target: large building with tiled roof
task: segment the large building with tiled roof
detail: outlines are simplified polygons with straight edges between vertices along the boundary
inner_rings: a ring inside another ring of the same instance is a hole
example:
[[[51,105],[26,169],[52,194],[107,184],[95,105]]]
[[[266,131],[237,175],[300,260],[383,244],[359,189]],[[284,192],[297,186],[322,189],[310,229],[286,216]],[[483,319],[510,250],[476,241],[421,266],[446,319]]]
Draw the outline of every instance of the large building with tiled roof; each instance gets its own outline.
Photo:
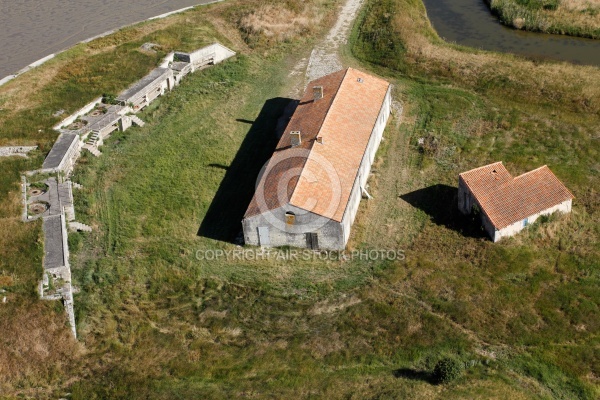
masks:
[[[352,68],[348,68],[310,82],[307,89],[290,120],[271,158],[262,171],[257,184],[256,191],[242,222],[246,244],[266,246],[289,246],[339,250],[344,249],[362,196],[368,196],[366,185],[372,164],[391,110],[391,85],[386,81]]]
[[[548,215],[558,211],[566,213],[571,211],[573,195],[558,179],[546,165],[516,177],[512,176],[500,161],[459,174],[458,207],[463,214],[470,214],[475,206],[480,211],[483,225],[494,242],[506,237],[514,235],[533,222],[541,215]]]

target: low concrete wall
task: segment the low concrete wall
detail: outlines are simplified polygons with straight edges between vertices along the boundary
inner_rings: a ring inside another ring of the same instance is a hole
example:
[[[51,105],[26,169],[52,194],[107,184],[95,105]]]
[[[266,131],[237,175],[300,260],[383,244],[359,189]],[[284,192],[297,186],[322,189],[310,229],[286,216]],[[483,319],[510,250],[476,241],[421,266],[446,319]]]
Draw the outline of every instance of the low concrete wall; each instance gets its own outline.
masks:
[[[38,146],[8,146],[4,147],[0,147],[0,157],[19,156],[26,156],[28,152],[32,151],[38,148],[36,147]]]
[[[164,57],[161,63],[160,65],[159,63],[159,68],[169,68],[169,64],[174,61],[174,56],[175,52],[170,52]]]
[[[78,118],[85,115],[95,108],[97,104],[99,104],[102,100],[102,96],[100,96],[77,111],[73,114],[63,120],[52,128],[55,130],[58,130],[62,127],[67,126],[71,124]]]

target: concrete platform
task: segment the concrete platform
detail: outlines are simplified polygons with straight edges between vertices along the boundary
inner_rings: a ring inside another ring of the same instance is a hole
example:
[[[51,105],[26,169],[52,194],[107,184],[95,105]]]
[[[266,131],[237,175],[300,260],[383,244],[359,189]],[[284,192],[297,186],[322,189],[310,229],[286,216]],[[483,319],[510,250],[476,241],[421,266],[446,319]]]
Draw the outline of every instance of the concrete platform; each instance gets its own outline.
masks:
[[[79,136],[77,134],[67,133],[61,133],[48,155],[44,161],[42,166],[42,170],[50,169],[54,169],[58,168],[75,141],[79,140]]]
[[[43,219],[44,241],[44,247],[45,253],[43,263],[44,270],[63,267],[69,264],[66,259],[66,255],[63,249],[63,240],[67,239],[63,237],[62,220],[61,215],[57,215],[55,216],[47,217]]]

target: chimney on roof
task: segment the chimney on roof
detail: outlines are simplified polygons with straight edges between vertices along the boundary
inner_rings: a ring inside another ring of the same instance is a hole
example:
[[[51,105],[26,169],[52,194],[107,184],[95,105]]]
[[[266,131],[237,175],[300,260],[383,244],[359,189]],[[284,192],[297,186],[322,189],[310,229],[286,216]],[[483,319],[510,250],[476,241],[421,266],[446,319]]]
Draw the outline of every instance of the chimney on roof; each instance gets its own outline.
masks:
[[[323,86],[314,86],[313,89],[313,100],[316,101],[323,98]]]
[[[320,136],[319,135],[316,139],[316,142],[322,144],[323,144],[323,138]]]
[[[294,147],[295,147],[301,144],[301,132],[299,131],[292,131],[290,132],[291,146]]]

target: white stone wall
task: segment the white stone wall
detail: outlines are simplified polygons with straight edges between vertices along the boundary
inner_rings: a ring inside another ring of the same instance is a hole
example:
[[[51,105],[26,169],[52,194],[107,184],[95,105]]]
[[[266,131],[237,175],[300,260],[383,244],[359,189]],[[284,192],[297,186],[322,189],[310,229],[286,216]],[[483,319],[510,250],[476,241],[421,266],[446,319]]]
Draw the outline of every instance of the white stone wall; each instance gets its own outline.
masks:
[[[545,215],[549,215],[555,212],[567,213],[571,212],[572,206],[572,200],[570,199],[547,209],[543,211],[532,215],[527,218],[527,226],[535,222],[540,216]],[[495,243],[502,238],[512,236],[516,234],[525,228],[523,220],[514,223],[500,230],[494,230],[493,235],[490,235]]]
[[[176,58],[192,64],[192,73],[195,69],[210,63],[217,64],[235,55],[237,53],[218,43],[213,44],[190,53],[176,52],[174,56]]]
[[[217,64],[233,56],[237,53],[232,50],[218,43],[216,43],[212,45],[215,53],[215,56],[214,63]]]
[[[68,151],[65,155],[59,166],[56,170],[64,172],[65,175],[70,175],[74,167],[75,163],[78,158],[80,154],[81,150],[83,144],[81,140],[78,139],[73,141]]]
[[[126,130],[132,126],[132,120],[130,116],[125,115],[121,117],[122,118],[118,121],[119,127],[119,128],[121,131],[125,131]]]
[[[475,200],[470,191],[461,177],[459,177],[458,190],[458,207],[461,213],[468,215],[472,212],[473,205],[475,204]]]
[[[65,154],[58,167],[54,168],[50,168],[40,169],[39,172],[44,173],[50,173],[63,172],[67,177],[71,173],[74,167],[75,163],[79,157],[83,146],[83,142],[79,136],[78,138],[71,143],[69,148]]]
[[[350,235],[351,227],[355,219],[356,215],[362,195],[362,190],[366,185],[375,156],[383,136],[384,131],[391,112],[391,94],[392,86],[390,86],[385,97],[377,120],[372,132],[356,178],[353,186],[347,206],[342,219],[342,224],[344,240],[344,248],[347,243]]]
[[[159,66],[161,68],[169,68],[170,64],[170,63],[174,61],[174,56],[175,52],[170,52],[164,57]]]
[[[102,97],[98,97],[91,102],[86,105],[73,114],[68,117],[53,127],[54,130],[58,130],[64,127],[68,126],[72,123],[78,118],[87,114],[95,108],[99,104],[102,102]]]
[[[266,215],[262,214],[245,219],[242,221],[245,243],[249,245],[265,245],[259,241],[258,227],[267,227],[269,232],[270,247],[289,246],[303,248],[307,248],[306,233],[316,233],[318,236],[319,248],[329,250],[341,250],[345,248],[345,243],[342,228],[340,223],[332,220],[328,220],[314,214],[290,205],[284,206],[270,212],[272,217],[281,222],[279,227],[272,224],[270,219]],[[286,225],[286,211],[291,211],[295,213],[296,219],[294,225]]]

